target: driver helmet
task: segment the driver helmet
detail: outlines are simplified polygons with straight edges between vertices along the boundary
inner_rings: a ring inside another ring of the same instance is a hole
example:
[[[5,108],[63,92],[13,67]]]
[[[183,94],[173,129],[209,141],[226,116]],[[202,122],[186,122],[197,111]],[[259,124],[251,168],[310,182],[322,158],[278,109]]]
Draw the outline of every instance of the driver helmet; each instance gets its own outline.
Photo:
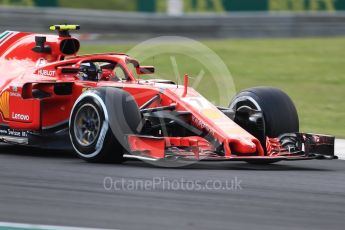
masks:
[[[92,62],[88,62],[90,63],[82,63],[80,66],[80,76],[83,80],[92,81],[98,81],[101,77],[102,72],[100,67],[96,64]]]

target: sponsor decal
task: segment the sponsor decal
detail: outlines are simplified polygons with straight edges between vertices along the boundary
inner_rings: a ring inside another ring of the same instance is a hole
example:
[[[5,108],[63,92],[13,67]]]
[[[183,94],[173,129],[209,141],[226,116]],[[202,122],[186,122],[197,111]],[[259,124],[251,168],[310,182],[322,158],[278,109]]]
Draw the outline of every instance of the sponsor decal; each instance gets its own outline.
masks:
[[[196,126],[197,127],[202,130],[205,130],[213,136],[215,135],[215,131],[213,130],[202,121],[193,116],[192,119],[192,121]]]
[[[38,69],[38,74],[42,76],[54,77],[56,72],[57,71],[53,70],[40,69],[39,71]]]
[[[20,137],[21,136],[21,132],[20,131],[12,130],[8,130],[8,134],[12,136],[16,136]]]
[[[0,43],[1,43],[7,39],[5,38],[9,38],[11,34],[12,36],[13,32],[7,31],[6,31],[1,34],[0,35]]]
[[[29,121],[30,119],[29,115],[21,114],[12,112],[12,119],[16,120],[25,121]]]
[[[47,60],[43,58],[39,58],[41,59],[38,59],[36,63],[36,67],[41,67],[47,64]]]
[[[201,112],[203,115],[211,119],[219,119],[223,117],[222,115],[224,115],[218,110],[219,111],[212,109],[202,109]]]
[[[212,107],[209,102],[205,99],[201,97],[186,97],[181,99],[186,102],[193,107],[200,110],[203,109],[211,109]]]
[[[18,34],[18,32],[10,31],[6,31],[0,34],[0,44],[4,43],[5,42],[12,37],[17,34]]]
[[[0,97],[0,109],[4,117],[5,118],[9,118],[9,95],[10,95],[8,91],[6,91],[2,93]]]
[[[84,92],[92,88],[88,87],[84,87],[82,90],[82,92]]]
[[[27,131],[23,131],[11,129],[0,129],[0,135],[12,136],[21,137],[27,137],[28,133]]]
[[[16,85],[12,85],[14,86],[11,86],[12,92],[10,92],[10,96],[13,97],[21,97],[21,95],[18,91],[18,87]]]
[[[21,94],[17,92],[10,92],[10,96],[13,97],[21,97]]]
[[[7,132],[9,131],[0,129],[0,134],[3,134],[7,135],[9,133]]]
[[[11,33],[8,31],[6,31],[1,34],[0,35],[0,42],[1,40],[6,38],[6,36],[7,36]]]
[[[102,126],[102,127],[98,140],[96,144],[96,150],[100,150],[98,149],[102,148],[105,138],[108,128],[108,125],[105,121]]]
[[[14,86],[11,86],[13,92],[17,92],[18,91],[18,87],[16,85],[12,85]]]

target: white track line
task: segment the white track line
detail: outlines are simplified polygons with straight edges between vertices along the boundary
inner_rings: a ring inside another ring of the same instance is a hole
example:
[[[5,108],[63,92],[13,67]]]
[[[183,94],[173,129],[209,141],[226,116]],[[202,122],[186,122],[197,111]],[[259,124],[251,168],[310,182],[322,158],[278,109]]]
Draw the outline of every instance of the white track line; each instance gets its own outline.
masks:
[[[0,222],[0,229],[9,228],[29,229],[34,230],[38,229],[51,230],[119,230],[117,229],[110,229],[94,228],[76,227],[61,226],[45,225],[28,224],[24,223],[16,223],[4,222]]]
[[[345,160],[345,140],[341,139],[336,139],[335,142],[335,155],[339,157],[339,159],[344,160]]]

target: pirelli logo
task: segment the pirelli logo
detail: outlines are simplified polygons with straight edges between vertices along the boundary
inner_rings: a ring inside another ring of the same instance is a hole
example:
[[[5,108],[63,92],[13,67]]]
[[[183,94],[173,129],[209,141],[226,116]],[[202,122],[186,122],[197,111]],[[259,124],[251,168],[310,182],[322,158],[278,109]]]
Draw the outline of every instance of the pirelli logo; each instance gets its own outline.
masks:
[[[4,117],[5,118],[9,118],[9,92],[6,91],[2,93],[0,97],[0,109]]]

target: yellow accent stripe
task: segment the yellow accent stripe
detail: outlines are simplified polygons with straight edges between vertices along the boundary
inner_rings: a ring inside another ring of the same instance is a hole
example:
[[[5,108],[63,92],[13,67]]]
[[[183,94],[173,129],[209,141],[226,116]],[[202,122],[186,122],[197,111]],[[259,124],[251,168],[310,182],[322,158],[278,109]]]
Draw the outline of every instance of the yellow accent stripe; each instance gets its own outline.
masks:
[[[5,91],[5,92],[1,94],[0,99],[0,109],[4,117],[5,118],[9,118],[9,92]]]

